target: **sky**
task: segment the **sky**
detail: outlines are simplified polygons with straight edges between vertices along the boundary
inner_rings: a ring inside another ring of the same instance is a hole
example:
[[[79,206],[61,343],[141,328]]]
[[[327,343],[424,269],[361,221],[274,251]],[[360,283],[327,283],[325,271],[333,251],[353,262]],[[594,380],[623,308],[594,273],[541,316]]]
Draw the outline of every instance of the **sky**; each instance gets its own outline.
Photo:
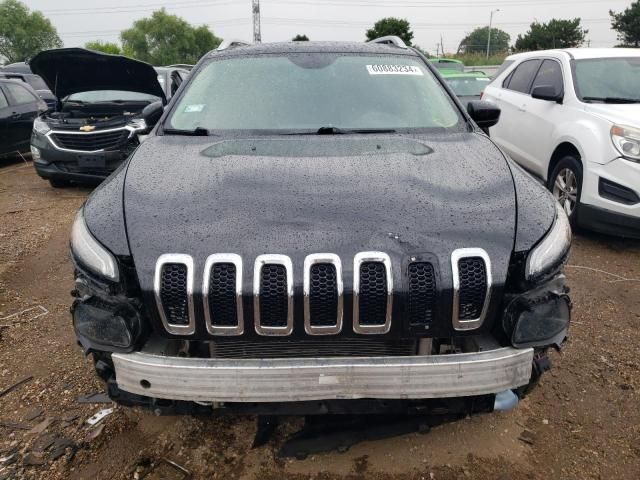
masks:
[[[488,25],[491,11],[499,10],[493,15],[493,25],[510,33],[512,44],[519,33],[525,33],[532,21],[545,22],[553,18],[568,19],[580,17],[584,28],[590,30],[587,39],[590,47],[610,47],[616,44],[616,33],[610,29],[609,10],[622,11],[631,4],[631,0],[387,0],[260,0],[262,42],[287,41],[297,34],[305,34],[313,40],[364,41],[366,30],[380,18],[394,16],[410,20],[414,33],[414,43],[434,54],[442,37],[445,52],[455,52],[462,38],[476,27]],[[135,20],[148,16],[161,7],[195,25],[207,25],[218,37],[251,41],[253,37],[251,0],[117,0],[22,0],[29,8],[42,11],[53,22],[66,47],[81,46],[90,40],[118,41],[120,31],[131,26]]]

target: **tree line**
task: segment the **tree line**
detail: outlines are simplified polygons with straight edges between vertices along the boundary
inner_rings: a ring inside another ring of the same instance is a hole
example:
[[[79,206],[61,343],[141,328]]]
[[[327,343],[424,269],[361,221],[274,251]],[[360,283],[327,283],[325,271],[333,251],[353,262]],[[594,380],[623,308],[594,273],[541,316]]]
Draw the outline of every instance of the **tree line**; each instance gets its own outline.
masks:
[[[170,14],[164,8],[152,13],[150,17],[134,21],[132,26],[120,32],[120,43],[98,41],[88,42],[85,47],[112,54],[121,54],[142,60],[155,65],[164,65],[180,63],[195,63],[204,54],[218,47],[222,40],[206,26],[194,27],[180,17]],[[457,50],[458,54],[485,53],[490,32],[491,36],[491,53],[577,47],[584,45],[588,30],[582,28],[580,18],[568,19],[554,19],[545,23],[533,22],[526,33],[518,35],[513,45],[509,34],[497,28],[479,27],[464,37]],[[51,22],[39,11],[31,11],[18,0],[1,0],[0,5],[0,60],[9,63],[24,61],[42,50],[61,47],[63,43]],[[609,11],[611,26],[617,33],[621,47],[640,47],[640,0],[636,0],[622,12]],[[365,33],[368,40],[389,35],[399,36],[406,44],[421,48],[413,43],[414,35],[409,20],[390,17],[379,20]],[[306,34],[297,34],[292,41],[308,41]]]

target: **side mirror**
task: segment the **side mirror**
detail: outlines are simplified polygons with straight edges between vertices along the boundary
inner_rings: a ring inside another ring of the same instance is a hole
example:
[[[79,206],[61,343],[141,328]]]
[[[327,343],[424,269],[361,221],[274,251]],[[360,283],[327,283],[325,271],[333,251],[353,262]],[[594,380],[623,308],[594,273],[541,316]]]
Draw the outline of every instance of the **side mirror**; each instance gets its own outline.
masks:
[[[557,91],[556,88],[550,85],[541,85],[534,88],[531,93],[532,98],[546,101],[550,101],[554,102],[561,103],[563,99],[563,94]]]
[[[146,106],[142,111],[142,115],[147,127],[152,128],[155,126],[160,119],[164,111],[163,105],[161,101],[157,101]]]
[[[501,112],[500,108],[494,104],[486,101],[470,101],[467,106],[467,111],[469,115],[481,129],[485,130],[497,124],[499,120]]]

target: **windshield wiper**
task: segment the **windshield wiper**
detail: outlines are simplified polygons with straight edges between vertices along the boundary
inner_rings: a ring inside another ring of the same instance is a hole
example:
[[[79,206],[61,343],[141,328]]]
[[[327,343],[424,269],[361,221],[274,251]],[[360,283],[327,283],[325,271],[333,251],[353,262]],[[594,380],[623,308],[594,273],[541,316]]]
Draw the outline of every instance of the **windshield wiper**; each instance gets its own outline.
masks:
[[[374,129],[376,128],[368,129],[347,129],[331,126],[327,126],[325,127],[320,127],[317,131],[301,132],[285,133],[282,135],[329,135],[352,134],[369,134],[392,133],[396,133],[396,130],[387,128]]]
[[[209,131],[202,127],[197,127],[193,130],[177,129],[167,128],[163,129],[163,134],[172,135],[195,136],[207,136],[211,135]]]
[[[583,100],[588,101],[596,101],[609,104],[629,104],[640,103],[640,98],[636,98],[612,97],[591,97],[583,97]]]

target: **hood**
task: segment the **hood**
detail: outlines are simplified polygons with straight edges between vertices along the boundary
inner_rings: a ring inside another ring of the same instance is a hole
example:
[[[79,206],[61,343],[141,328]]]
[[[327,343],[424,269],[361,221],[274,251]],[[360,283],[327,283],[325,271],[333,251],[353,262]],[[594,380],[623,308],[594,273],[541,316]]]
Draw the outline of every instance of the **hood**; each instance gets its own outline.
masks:
[[[585,107],[585,111],[589,112],[613,123],[634,126],[640,128],[640,104],[589,104]]]
[[[212,142],[211,137],[152,136],[140,146],[129,165],[124,188],[124,208],[129,245],[143,292],[152,292],[155,262],[162,253],[191,254],[195,263],[195,285],[201,285],[204,261],[212,253],[236,253],[244,259],[244,291],[251,295],[253,262],[259,254],[285,254],[294,262],[294,288],[301,290],[304,256],[314,253],[337,253],[342,259],[345,289],[352,284],[354,254],[363,251],[386,251],[394,265],[394,289],[403,290],[402,268],[414,256],[428,255],[437,257],[445,284],[452,282],[450,255],[457,248],[484,248],[491,257],[494,282],[498,290],[505,280],[515,238],[516,206],[513,180],[505,159],[487,137],[468,133],[424,140],[398,136],[391,137],[351,136],[284,137]]]
[[[156,96],[166,101],[164,93],[157,79],[157,74],[152,66],[144,62],[117,55],[112,55],[80,48],[64,48],[43,51],[36,55],[30,62],[31,70],[42,77],[48,86],[58,99],[62,99],[72,94],[86,91],[101,90],[117,90],[137,92]]]

